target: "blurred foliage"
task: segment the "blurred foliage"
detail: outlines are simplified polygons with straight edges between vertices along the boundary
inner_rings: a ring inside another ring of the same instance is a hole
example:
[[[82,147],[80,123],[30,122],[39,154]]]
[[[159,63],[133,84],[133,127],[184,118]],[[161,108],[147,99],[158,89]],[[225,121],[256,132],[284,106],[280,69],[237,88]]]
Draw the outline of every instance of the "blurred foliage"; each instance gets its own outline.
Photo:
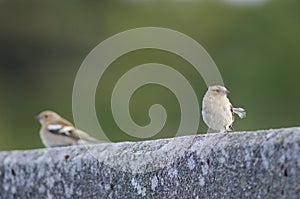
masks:
[[[300,39],[300,2],[292,0],[282,1],[271,0],[259,5],[241,6],[226,4],[219,1],[205,1],[184,3],[179,1],[146,2],[128,1],[9,1],[0,1],[0,150],[27,149],[43,147],[38,132],[40,127],[33,117],[42,110],[49,109],[57,111],[67,119],[72,120],[72,90],[76,73],[87,54],[100,42],[113,35],[131,28],[153,26],[170,28],[188,35],[203,45],[216,63],[221,73],[226,86],[231,92],[230,98],[234,105],[247,108],[248,116],[244,121],[237,119],[234,125],[235,130],[252,130],[295,126],[299,125],[300,93],[297,86],[300,72]],[[99,120],[112,141],[137,140],[121,132],[113,120],[110,109],[109,99],[112,87],[123,72],[137,65],[150,62],[157,62],[172,66],[187,76],[197,92],[197,96],[200,101],[206,90],[203,80],[197,76],[190,65],[179,57],[169,53],[156,50],[144,50],[129,53],[116,60],[106,72],[107,74],[99,83],[96,98],[97,103],[96,107]],[[139,89],[132,98],[130,105],[132,117],[138,124],[143,125],[149,122],[148,111],[153,102],[163,104],[170,116],[165,127],[168,133],[160,133],[150,139],[173,137],[178,127],[180,111],[178,102],[172,93],[165,88],[154,85],[148,85]],[[199,132],[205,132],[206,127],[201,120]],[[147,96],[141,94],[141,90],[147,90]]]

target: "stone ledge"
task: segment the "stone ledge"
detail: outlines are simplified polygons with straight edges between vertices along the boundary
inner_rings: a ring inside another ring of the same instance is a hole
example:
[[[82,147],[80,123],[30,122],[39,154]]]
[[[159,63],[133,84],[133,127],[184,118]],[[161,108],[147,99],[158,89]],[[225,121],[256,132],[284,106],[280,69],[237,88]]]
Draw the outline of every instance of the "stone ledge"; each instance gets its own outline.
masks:
[[[90,146],[68,147],[22,151],[0,152],[0,198],[7,198],[300,198],[300,127],[250,132],[237,132],[226,134],[209,134],[140,142],[108,143]]]

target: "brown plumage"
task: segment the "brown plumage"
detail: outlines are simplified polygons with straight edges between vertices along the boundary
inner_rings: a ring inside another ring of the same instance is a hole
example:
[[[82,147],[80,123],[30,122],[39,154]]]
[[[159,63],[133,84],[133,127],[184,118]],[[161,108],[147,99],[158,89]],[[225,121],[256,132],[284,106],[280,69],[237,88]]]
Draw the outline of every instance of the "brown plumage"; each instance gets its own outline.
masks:
[[[66,146],[71,145],[88,144],[92,144],[101,143],[101,141],[97,140],[98,139],[92,137],[86,133],[74,127],[73,124],[66,120],[56,113],[52,111],[42,111],[36,118],[40,123],[41,124],[40,135],[42,141],[45,146],[48,147]]]

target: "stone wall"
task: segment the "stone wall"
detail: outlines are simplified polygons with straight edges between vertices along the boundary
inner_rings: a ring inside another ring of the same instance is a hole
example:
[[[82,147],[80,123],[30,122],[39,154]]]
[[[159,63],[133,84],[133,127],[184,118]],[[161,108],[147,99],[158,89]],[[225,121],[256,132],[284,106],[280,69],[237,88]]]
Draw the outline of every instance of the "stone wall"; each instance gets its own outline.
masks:
[[[141,142],[108,143],[90,146],[68,147],[22,151],[0,152],[0,198],[200,198],[300,198],[300,128],[290,128],[260,131],[197,135]]]

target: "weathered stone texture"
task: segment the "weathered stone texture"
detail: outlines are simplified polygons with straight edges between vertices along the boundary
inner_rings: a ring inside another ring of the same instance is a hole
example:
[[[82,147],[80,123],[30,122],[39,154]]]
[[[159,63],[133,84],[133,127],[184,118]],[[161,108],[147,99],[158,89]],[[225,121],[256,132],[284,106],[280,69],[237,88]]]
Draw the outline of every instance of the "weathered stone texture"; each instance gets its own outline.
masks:
[[[283,129],[249,132],[237,132],[226,134],[213,134],[179,137],[175,138],[142,142],[107,143],[92,146],[68,147],[22,151],[0,152],[0,198],[148,198],[262,198],[300,198],[300,128]]]

